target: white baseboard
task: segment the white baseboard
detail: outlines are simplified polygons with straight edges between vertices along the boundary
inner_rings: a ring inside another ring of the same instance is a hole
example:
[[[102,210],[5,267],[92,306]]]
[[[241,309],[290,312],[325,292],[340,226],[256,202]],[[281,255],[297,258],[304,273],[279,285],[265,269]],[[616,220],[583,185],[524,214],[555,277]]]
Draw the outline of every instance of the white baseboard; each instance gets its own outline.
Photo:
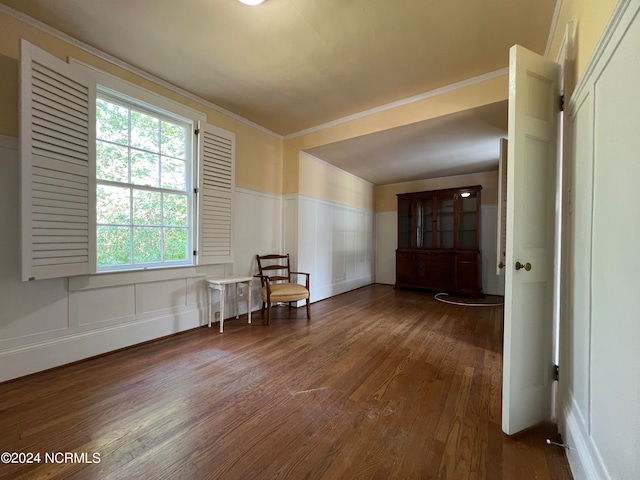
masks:
[[[316,287],[312,290],[313,302],[318,301],[353,290],[372,284],[374,281],[372,276],[367,276],[348,280],[321,287]]]
[[[176,333],[198,327],[202,324],[206,311],[195,309],[190,311],[150,318],[97,330],[70,335],[57,339],[31,344],[8,350],[0,353],[0,382],[9,380],[91,357]]]
[[[586,430],[584,418],[579,408],[572,395],[569,394],[566,402],[563,408],[563,415],[565,426],[564,436],[563,440],[568,447],[566,453],[574,479],[577,480],[612,480],[609,475],[594,443]]]

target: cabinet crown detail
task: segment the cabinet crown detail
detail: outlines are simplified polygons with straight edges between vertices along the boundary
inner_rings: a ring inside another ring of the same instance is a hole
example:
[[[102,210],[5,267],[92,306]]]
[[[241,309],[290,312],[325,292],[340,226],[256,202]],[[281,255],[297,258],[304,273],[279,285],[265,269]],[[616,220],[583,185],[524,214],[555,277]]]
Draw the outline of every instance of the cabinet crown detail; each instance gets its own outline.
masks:
[[[396,252],[396,287],[412,287],[475,295],[481,295],[481,267],[479,246],[480,234],[480,214],[479,216],[481,185],[459,188],[398,194],[398,248]]]

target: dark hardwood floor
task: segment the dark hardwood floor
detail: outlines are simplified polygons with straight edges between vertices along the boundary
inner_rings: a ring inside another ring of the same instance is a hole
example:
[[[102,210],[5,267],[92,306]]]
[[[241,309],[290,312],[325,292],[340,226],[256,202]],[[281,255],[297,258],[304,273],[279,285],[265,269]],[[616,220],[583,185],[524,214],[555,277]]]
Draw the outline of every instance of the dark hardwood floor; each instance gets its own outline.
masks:
[[[562,448],[545,445],[545,437],[556,439],[553,425],[544,425],[510,438],[501,433],[502,307],[474,308],[448,305],[435,301],[431,293],[396,290],[389,286],[373,285],[311,305],[312,320],[307,323],[305,310],[274,309],[271,327],[264,326],[258,311],[250,327],[245,318],[225,322],[225,334],[206,327],[56,369],[0,384],[0,451],[41,453],[41,463],[28,465],[0,464],[0,478],[163,479],[497,479],[571,479]],[[98,453],[100,463],[45,463],[46,452],[74,452],[92,461]]]

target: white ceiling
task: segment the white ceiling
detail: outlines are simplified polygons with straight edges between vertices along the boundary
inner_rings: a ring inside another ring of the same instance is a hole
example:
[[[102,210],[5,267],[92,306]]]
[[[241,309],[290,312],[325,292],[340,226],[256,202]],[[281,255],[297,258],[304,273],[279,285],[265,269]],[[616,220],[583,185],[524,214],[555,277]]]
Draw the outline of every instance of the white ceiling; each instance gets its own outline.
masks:
[[[218,105],[280,135],[288,135],[350,115],[502,69],[508,65],[508,49],[515,43],[544,54],[557,0],[267,0],[255,8],[230,0],[0,0],[6,5],[114,57]],[[445,162],[440,151],[449,149],[466,162],[476,157],[478,168],[484,168],[484,154],[464,155],[464,150],[484,151],[485,146],[463,143],[464,128],[450,124],[445,130],[437,120],[423,124],[421,128],[437,128],[440,134],[417,133],[418,126],[339,144],[361,158],[368,157],[364,177],[376,183],[382,178],[383,163],[376,163],[368,140],[391,152],[393,142],[419,139],[420,156],[409,155],[418,148],[402,143],[404,151],[393,156],[397,178],[409,178],[412,171],[428,171],[417,165],[436,161],[433,172],[459,171],[463,164],[455,165],[452,158]],[[333,148],[327,147],[314,155],[348,166],[357,164]],[[459,117],[473,131],[476,111]],[[397,164],[403,157],[408,162],[401,167]],[[488,138],[478,132],[479,142]],[[425,144],[424,137],[438,143]],[[438,153],[432,159],[428,152]]]

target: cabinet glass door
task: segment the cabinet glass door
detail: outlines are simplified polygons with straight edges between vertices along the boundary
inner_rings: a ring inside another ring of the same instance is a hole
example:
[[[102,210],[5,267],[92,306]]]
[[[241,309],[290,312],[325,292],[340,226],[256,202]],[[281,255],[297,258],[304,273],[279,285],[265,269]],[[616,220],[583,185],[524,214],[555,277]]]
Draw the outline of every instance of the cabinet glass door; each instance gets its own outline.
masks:
[[[412,225],[411,204],[411,200],[398,200],[398,248],[411,248],[412,244],[411,240],[412,238]]]
[[[417,201],[416,204],[417,226],[417,248],[427,248],[433,246],[433,203],[431,198]]]
[[[437,239],[438,243],[437,247],[444,248],[453,248],[454,244],[454,196],[437,197]]]
[[[458,248],[465,249],[473,249],[477,248],[478,210],[477,194],[469,192],[466,197],[464,193],[460,194],[458,206],[459,210],[458,221]]]

